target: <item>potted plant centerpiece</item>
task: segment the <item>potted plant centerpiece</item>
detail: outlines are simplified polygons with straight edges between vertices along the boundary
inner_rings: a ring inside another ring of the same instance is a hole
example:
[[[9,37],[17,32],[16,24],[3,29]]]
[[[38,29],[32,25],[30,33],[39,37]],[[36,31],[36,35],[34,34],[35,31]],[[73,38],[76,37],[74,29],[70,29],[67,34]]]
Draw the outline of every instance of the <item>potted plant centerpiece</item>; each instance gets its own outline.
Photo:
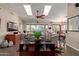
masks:
[[[40,31],[38,31],[34,33],[35,39],[36,37],[35,41],[36,43],[40,43],[41,39],[40,41],[40,36],[42,35]]]

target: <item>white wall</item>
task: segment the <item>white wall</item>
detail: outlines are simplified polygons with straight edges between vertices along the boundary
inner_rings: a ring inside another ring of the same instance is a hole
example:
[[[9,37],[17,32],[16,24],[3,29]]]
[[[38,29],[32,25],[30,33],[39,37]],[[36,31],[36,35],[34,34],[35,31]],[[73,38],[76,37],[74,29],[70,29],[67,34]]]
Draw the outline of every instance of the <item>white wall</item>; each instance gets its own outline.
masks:
[[[71,17],[79,14],[79,7],[75,7],[75,4],[73,3],[71,3],[67,5],[67,17]]]
[[[66,46],[72,47],[67,50],[71,52],[69,52],[67,52],[72,54],[70,55],[77,55],[73,53],[75,52],[74,51],[79,53],[79,32],[68,32],[66,36],[67,36],[66,39],[66,44],[68,45]],[[67,8],[68,14],[67,16],[70,17],[77,15],[79,15],[79,7],[77,8],[76,9],[75,4],[71,3],[72,4],[68,4],[68,10]],[[67,47],[67,48],[68,48],[69,47]],[[71,48],[71,51],[70,50]],[[72,51],[72,49],[73,49],[73,50]]]
[[[65,56],[79,56],[79,51],[70,46],[66,46],[67,48],[67,55]]]
[[[66,40],[67,44],[68,44],[75,48],[79,49],[79,32],[71,32],[67,33],[66,37],[67,36]]]
[[[21,32],[23,32],[23,28],[24,24],[23,26],[24,22],[19,18],[18,23],[19,21],[18,30]]]
[[[19,32],[20,31],[23,31],[19,24],[23,25],[22,20],[21,22],[21,18],[20,20],[19,18],[15,12],[5,7],[0,5],[0,16],[1,20],[0,29],[0,40],[3,39],[4,39],[4,37],[7,33],[11,33],[12,32],[7,32],[7,22],[11,21],[17,23],[18,27]]]

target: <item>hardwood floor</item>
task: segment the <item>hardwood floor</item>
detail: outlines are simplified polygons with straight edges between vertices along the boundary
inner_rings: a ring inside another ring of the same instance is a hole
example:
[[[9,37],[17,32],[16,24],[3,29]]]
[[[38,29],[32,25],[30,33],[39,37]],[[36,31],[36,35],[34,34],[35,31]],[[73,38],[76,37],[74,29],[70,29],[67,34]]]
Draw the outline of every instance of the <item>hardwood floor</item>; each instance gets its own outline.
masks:
[[[22,56],[56,56],[56,53],[53,51],[26,51],[28,52],[23,51],[25,52],[20,52],[19,55]]]

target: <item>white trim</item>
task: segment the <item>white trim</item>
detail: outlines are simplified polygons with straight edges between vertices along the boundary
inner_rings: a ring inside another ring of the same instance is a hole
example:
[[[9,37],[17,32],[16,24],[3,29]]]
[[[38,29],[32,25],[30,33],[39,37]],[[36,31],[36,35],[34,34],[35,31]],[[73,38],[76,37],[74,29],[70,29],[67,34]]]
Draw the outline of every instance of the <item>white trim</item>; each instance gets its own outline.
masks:
[[[72,46],[68,44],[66,44],[66,45],[79,52],[79,49]]]

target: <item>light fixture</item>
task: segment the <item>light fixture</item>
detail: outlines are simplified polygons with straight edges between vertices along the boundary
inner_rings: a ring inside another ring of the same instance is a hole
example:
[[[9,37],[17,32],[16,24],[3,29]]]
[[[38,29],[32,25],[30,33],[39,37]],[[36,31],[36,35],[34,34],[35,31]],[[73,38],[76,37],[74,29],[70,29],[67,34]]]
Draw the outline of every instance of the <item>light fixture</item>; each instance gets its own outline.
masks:
[[[32,13],[31,6],[29,5],[24,5],[25,10],[27,13],[27,15],[32,15]]]
[[[36,18],[44,19],[45,17],[45,15],[39,15],[39,10],[35,11],[37,12]]]
[[[44,12],[43,13],[44,15],[48,15],[52,7],[53,6],[47,5],[44,7]]]

